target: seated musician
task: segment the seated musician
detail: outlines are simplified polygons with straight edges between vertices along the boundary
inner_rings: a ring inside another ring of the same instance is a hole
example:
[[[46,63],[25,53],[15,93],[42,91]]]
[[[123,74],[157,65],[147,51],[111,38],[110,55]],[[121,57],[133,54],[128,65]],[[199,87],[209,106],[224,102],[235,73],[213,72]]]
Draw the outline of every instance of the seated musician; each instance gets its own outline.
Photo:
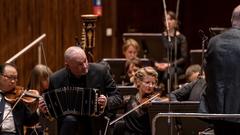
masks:
[[[50,77],[49,86],[49,90],[52,91],[60,88],[69,86],[74,87],[91,88],[95,88],[99,89],[101,94],[98,98],[98,104],[105,112],[109,112],[114,109],[118,107],[122,102],[122,98],[117,88],[115,82],[110,74],[109,69],[105,65],[97,63],[88,63],[86,54],[83,49],[77,46],[73,46],[68,48],[65,52],[64,56],[65,62],[65,67],[61,69],[56,72]],[[71,115],[66,115],[57,119],[58,123],[58,129],[59,135],[89,135],[93,134],[92,126],[97,125],[92,123],[92,118],[88,116],[79,116],[69,114]],[[41,111],[46,111],[44,107],[41,107]],[[111,117],[109,113],[106,114]]]
[[[195,64],[188,66],[188,69],[187,67],[185,74],[187,83],[188,82],[190,82],[198,79],[199,77],[200,72],[201,74],[201,66],[198,64]]]
[[[45,65],[39,64],[35,66],[31,72],[28,87],[30,89],[34,89],[38,90],[41,95],[45,90],[49,89],[48,88],[49,82],[49,77],[52,73],[51,69]],[[57,135],[57,125],[56,120],[55,120],[52,118],[50,118],[49,114],[46,114],[40,113],[40,118],[39,123],[38,123],[32,127],[27,127],[27,129],[25,135],[40,135],[44,134],[53,135]],[[40,102],[41,104],[41,99]]]
[[[158,79],[158,73],[151,67],[143,67],[145,68],[141,68],[135,73],[134,78],[134,83],[138,90],[138,93],[134,96],[132,96],[126,105],[126,112],[130,111],[131,110],[135,107],[144,102],[156,94],[154,90],[157,85]],[[147,112],[144,107],[140,107],[135,110],[129,114],[125,116],[122,120],[116,122],[114,128],[114,135],[151,135],[151,131],[148,113]]]
[[[1,90],[0,97],[0,121],[1,127],[0,134],[3,135],[24,135],[23,125],[24,126],[31,126],[38,122],[39,117],[35,110],[30,110],[22,101],[18,102],[14,109],[11,111],[12,107],[16,103],[11,101],[15,100],[12,98],[17,98],[19,97],[14,97],[14,95],[9,96],[10,93],[14,93],[16,90],[16,86],[18,75],[17,69],[16,69],[15,65],[9,64],[4,64],[0,66],[0,92]]]
[[[127,60],[131,60],[132,59],[137,58],[140,50],[140,48],[139,43],[134,39],[130,38],[126,40],[126,42],[125,40],[123,45],[122,47],[122,51],[124,56]]]
[[[200,101],[202,97],[202,95],[204,92],[206,88],[206,82],[204,74],[202,75],[199,74],[199,77],[195,80],[194,80],[189,83],[182,85],[181,88],[178,89],[171,92],[170,95],[170,99],[173,101]]]
[[[129,86],[133,85],[133,81],[132,78],[137,70],[142,67],[143,67],[143,66],[139,58],[136,57],[136,58],[131,59],[126,61],[125,66],[125,75],[126,73],[124,81],[124,85]]]

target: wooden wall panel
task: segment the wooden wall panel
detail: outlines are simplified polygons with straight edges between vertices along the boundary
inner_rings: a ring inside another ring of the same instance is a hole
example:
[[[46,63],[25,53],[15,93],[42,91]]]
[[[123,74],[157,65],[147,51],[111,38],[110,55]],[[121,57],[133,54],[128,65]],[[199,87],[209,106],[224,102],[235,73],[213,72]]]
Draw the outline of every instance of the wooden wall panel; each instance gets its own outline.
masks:
[[[116,32],[117,17],[118,17],[116,13],[117,5],[117,0],[104,0],[102,1],[103,9],[103,15],[101,16],[101,20],[98,22],[101,22],[100,27],[102,29],[98,31],[100,31],[102,36],[99,36],[101,40],[102,45],[100,46],[99,50],[101,50],[100,55],[100,56],[107,57],[117,57],[116,52],[117,52],[122,49],[120,48],[116,48],[117,40],[116,42],[117,34],[116,36],[117,30]],[[111,29],[112,31],[112,35],[107,36],[106,33],[106,29]]]
[[[29,0],[0,0],[0,47],[1,45],[0,54],[0,63],[3,63],[44,33],[47,35],[45,39],[42,40],[46,56],[48,66],[54,71],[64,66],[63,59],[63,54],[66,48],[74,44],[74,38],[76,37],[81,38],[82,26],[80,15],[88,13],[92,13],[92,0]],[[18,58],[17,58],[15,62],[18,68],[19,72],[19,85],[26,86],[27,84],[31,69],[38,63],[37,45],[30,50]],[[43,57],[42,58],[42,63],[45,63]]]

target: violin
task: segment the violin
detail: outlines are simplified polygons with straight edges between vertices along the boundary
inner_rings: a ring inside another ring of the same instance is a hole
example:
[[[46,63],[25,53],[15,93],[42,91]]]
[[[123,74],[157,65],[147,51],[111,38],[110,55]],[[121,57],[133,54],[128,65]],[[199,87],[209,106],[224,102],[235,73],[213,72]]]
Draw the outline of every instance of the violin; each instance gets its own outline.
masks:
[[[7,102],[11,104],[15,104],[19,99],[20,98],[21,98],[20,101],[24,102],[22,103],[31,104],[35,104],[38,99],[38,98],[42,97],[38,94],[40,93],[36,90],[24,90],[24,88],[20,86],[16,86],[15,90],[5,93],[4,92],[4,97]]]
[[[136,97],[140,104],[136,106],[127,112],[111,122],[108,124],[110,125],[114,124],[116,122],[129,114],[134,111],[146,104],[150,103],[150,101],[160,96],[160,93],[153,93],[145,95],[143,97],[142,96],[140,100],[140,97],[138,96],[140,96],[138,92],[136,96]]]
[[[24,90],[24,88],[19,86],[15,86],[17,87],[13,90],[9,92],[4,93],[4,98],[6,101],[7,102],[12,105],[12,107],[11,109],[4,117],[1,123],[0,122],[0,127],[1,127],[3,123],[16,106],[21,100],[23,103],[27,103],[26,106],[27,107],[29,108],[31,112],[33,112],[37,110],[38,104],[38,98],[40,98],[39,93],[37,90]]]
[[[23,102],[26,106],[27,107],[33,112],[37,110],[39,102],[39,99],[43,101],[42,102],[46,103],[40,95],[38,91],[39,90],[24,90],[24,87],[18,86],[16,86],[15,90],[14,90],[10,92],[5,93],[4,96],[5,99],[8,103],[16,105],[19,101]],[[47,111],[44,115],[45,117],[51,121],[53,120],[53,116],[52,118],[51,116],[48,110]]]
[[[140,104],[144,103],[145,104],[152,102],[150,101],[153,100],[153,99],[151,99],[154,95],[155,96],[155,97],[154,99],[157,98],[160,96],[160,93],[157,93],[153,92],[154,93],[145,94],[141,96],[139,95],[141,94],[137,93],[136,98]],[[156,96],[155,95],[157,95],[158,94],[158,96]]]
[[[166,97],[161,97],[161,93],[157,92],[153,92],[153,93],[143,95],[141,99],[142,100],[139,100],[140,103],[144,103],[144,101],[146,105],[147,104],[153,102],[166,102],[170,100]],[[150,98],[155,97],[152,99]]]

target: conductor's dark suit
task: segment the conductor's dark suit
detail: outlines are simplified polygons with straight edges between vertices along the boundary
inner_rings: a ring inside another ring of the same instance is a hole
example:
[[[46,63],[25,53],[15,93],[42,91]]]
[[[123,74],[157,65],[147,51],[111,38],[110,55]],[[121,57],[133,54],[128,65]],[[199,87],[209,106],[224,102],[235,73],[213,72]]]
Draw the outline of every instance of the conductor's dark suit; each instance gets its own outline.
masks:
[[[218,35],[210,39],[208,46],[206,57],[206,65],[205,69],[207,85],[206,93],[203,95],[203,99],[200,105],[200,110],[204,112],[212,113],[235,114],[239,114],[240,112],[240,66],[240,28],[231,28],[230,29],[221,34]],[[216,123],[226,122],[230,122],[232,124],[240,123],[240,118],[235,118],[231,119],[220,119],[223,120]]]
[[[86,88],[96,88],[100,90],[102,94],[106,95],[108,99],[106,109],[107,111],[115,108],[122,103],[122,99],[119,92],[116,87],[115,81],[113,80],[107,67],[104,65],[96,63],[89,63],[89,69],[87,74],[80,77],[81,78],[76,78],[68,69],[64,68],[61,69],[53,74],[50,78],[49,90],[52,90],[66,86],[76,86]],[[77,119],[78,122],[85,121],[84,123],[82,122],[84,125],[93,125],[89,123],[89,118],[85,118],[81,117]],[[87,132],[89,133],[84,132],[88,135],[91,130],[90,126],[86,128],[90,128]],[[67,131],[68,135],[72,135],[70,131]],[[64,123],[65,121],[64,120],[59,123]],[[73,129],[72,131],[74,131],[74,127]],[[76,133],[77,131],[74,134]]]

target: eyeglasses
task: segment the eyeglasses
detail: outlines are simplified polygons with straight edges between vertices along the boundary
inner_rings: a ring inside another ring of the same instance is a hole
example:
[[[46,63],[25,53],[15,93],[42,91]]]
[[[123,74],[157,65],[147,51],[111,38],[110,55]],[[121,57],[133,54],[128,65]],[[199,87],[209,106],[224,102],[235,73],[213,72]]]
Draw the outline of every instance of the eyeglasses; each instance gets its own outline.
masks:
[[[149,87],[153,87],[157,86],[157,82],[146,82],[142,81],[142,84],[145,86]]]
[[[1,74],[2,76],[10,80],[13,80],[17,82],[18,80],[19,79],[15,76],[10,76],[3,74]]]

